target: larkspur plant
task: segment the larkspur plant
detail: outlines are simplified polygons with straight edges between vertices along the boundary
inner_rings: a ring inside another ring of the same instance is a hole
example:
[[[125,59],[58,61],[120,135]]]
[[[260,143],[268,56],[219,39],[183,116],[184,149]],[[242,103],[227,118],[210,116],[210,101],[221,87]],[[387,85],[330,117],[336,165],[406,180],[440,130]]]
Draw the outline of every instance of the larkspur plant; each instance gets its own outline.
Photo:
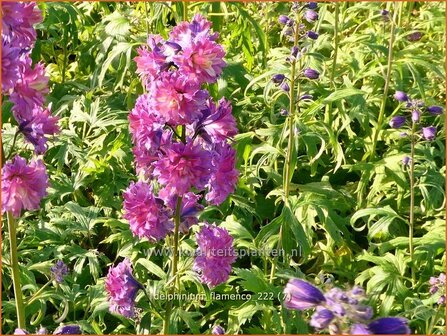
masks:
[[[325,294],[319,289],[306,281],[299,279],[290,279],[284,290],[284,306],[289,309],[302,311],[315,308],[315,312],[312,316],[309,324],[317,331],[327,331],[331,334],[345,334],[358,335],[381,334],[409,334],[411,331],[408,326],[408,322],[405,318],[395,317],[387,317],[381,318],[371,321],[373,316],[373,308],[365,304],[366,300],[365,292],[361,287],[355,286],[350,290],[344,291],[336,287],[331,288]]]
[[[133,150],[137,172],[142,180],[132,183],[124,193],[124,218],[128,220],[132,233],[140,239],[144,238],[155,243],[173,234],[174,248],[170,274],[175,279],[177,271],[179,233],[188,234],[192,225],[198,224],[198,213],[204,208],[199,202],[204,198],[209,204],[219,205],[234,191],[239,172],[235,169],[236,152],[231,146],[232,137],[237,134],[236,122],[231,113],[231,103],[222,97],[216,104],[202,85],[215,83],[221,74],[224,66],[225,51],[216,41],[219,33],[211,32],[211,23],[198,13],[190,22],[181,22],[170,32],[167,41],[158,35],[149,35],[146,46],[138,48],[137,69],[147,93],[140,96],[129,116],[130,129],[134,146]],[[226,229],[212,225],[205,224],[197,235],[197,243],[201,252],[197,257],[193,268],[202,282],[212,287],[219,285],[228,279],[235,256],[209,254],[214,250],[232,251],[232,239]],[[130,260],[126,259],[116,267],[110,269],[106,282],[111,304],[110,310],[128,317],[134,317],[134,303],[137,292],[142,286],[132,277]],[[172,301],[167,303],[163,332],[168,333]],[[169,292],[174,293],[175,282],[170,285]]]

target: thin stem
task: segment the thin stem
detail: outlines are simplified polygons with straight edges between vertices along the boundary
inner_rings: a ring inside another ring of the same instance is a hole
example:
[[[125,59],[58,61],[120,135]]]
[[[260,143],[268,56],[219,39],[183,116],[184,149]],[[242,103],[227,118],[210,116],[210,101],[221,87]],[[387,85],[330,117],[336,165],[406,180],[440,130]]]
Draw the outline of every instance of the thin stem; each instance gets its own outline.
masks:
[[[28,305],[29,305],[35,301],[39,295],[52,281],[53,280],[49,280],[46,284],[41,287],[26,303]]]
[[[414,248],[413,244],[414,228],[414,200],[415,196],[414,187],[414,168],[415,146],[415,139],[416,123],[414,122],[412,123],[411,138],[411,143],[410,166],[410,203],[409,226],[409,249],[411,264],[411,271],[412,283],[414,287],[416,281],[414,265]]]
[[[177,201],[175,214],[174,221],[175,225],[174,232],[173,253],[172,266],[172,270],[171,275],[174,279],[174,280],[170,288],[168,293],[168,297],[172,297],[175,291],[175,287],[176,281],[175,277],[177,276],[178,250],[178,244],[179,232],[181,209],[182,197],[177,196]],[[167,303],[164,321],[163,328],[163,334],[169,334],[170,318],[171,312],[172,312],[173,300],[169,300]]]
[[[189,2],[185,1],[183,3],[183,20],[186,21],[187,21],[187,15],[188,7],[188,3]]]
[[[391,22],[390,35],[388,50],[388,54],[387,69],[384,90],[381,103],[377,125],[377,126],[374,132],[371,151],[370,154],[370,161],[373,161],[375,157],[375,153],[379,134],[382,130],[384,119],[384,115],[390,83],[391,74],[393,58],[393,47],[395,36],[395,24],[398,12],[397,8],[397,4],[398,3],[394,2],[394,11],[393,18]]]
[[[19,132],[20,131],[16,131],[16,133],[14,135],[13,141],[8,155],[5,159],[5,161],[9,160],[12,155],[14,151],[14,149],[17,139]]]
[[[430,328],[427,332],[427,335],[431,335],[436,324],[438,319],[439,314],[441,310],[442,309],[446,309],[442,306],[444,305],[438,305],[438,310],[437,308],[436,313],[432,320],[430,324]]]
[[[20,273],[18,261],[16,231],[16,221],[11,211],[7,211],[7,215],[8,229],[9,233],[10,253],[12,273],[12,277],[14,292],[16,307],[18,324],[18,328],[25,329],[25,312],[20,281]]]
[[[67,52],[68,34],[68,32],[67,27],[64,27],[63,40],[63,59],[62,78],[62,83],[64,83],[66,78],[66,71],[68,54]]]
[[[149,17],[147,3],[148,2],[144,1],[144,6],[146,18],[146,24],[147,36],[149,36],[150,32],[149,21]]]

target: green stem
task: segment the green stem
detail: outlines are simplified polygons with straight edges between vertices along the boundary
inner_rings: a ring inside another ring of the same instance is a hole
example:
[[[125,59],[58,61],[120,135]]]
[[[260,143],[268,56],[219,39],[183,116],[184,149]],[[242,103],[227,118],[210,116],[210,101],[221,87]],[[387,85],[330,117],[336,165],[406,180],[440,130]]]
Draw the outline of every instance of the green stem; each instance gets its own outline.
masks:
[[[438,319],[439,314],[441,310],[446,308],[442,305],[438,305],[438,309],[436,311],[435,315],[432,320],[430,324],[430,328],[427,332],[426,334],[429,335],[431,335],[436,324]]]
[[[7,215],[8,229],[9,233],[10,253],[10,260],[12,271],[12,277],[14,292],[16,307],[18,324],[18,328],[25,329],[25,312],[21,287],[20,280],[20,273],[18,261],[17,247],[16,226],[16,221],[11,211],[7,211]]]
[[[16,131],[14,135],[12,144],[8,155],[5,159],[6,161],[9,160],[12,155],[14,151],[14,149],[17,139],[19,132],[20,131]]]
[[[417,123],[413,122],[411,132],[411,143],[410,166],[410,203],[409,226],[409,249],[411,265],[411,274],[413,287],[416,282],[415,270],[414,265],[414,248],[413,244],[414,228],[414,200],[415,196],[414,187],[414,168],[415,146],[415,138],[416,124]]]
[[[370,161],[373,161],[375,157],[375,153],[379,134],[382,130],[384,119],[384,115],[390,83],[391,73],[393,58],[393,47],[395,36],[395,23],[398,12],[397,8],[397,4],[398,3],[394,2],[394,13],[393,18],[391,23],[389,44],[388,49],[388,53],[387,70],[385,82],[384,90],[381,103],[377,125],[373,135],[372,146],[370,154]]]
[[[186,21],[187,21],[187,15],[188,7],[188,3],[189,2],[185,1],[183,3],[183,20]]]
[[[170,297],[174,294],[175,290],[176,279],[175,278],[177,275],[178,251],[179,230],[180,222],[181,209],[182,197],[177,196],[177,201],[175,214],[174,221],[175,225],[174,232],[173,253],[172,266],[171,277],[174,278],[168,293],[168,297]],[[169,334],[170,318],[171,312],[172,312],[173,300],[169,300],[167,303],[164,321],[163,328],[163,334]]]
[[[63,58],[62,79],[62,83],[64,83],[66,78],[66,71],[68,54],[67,50],[68,36],[68,31],[66,27],[64,27],[63,38]]]
[[[146,24],[147,36],[149,36],[150,32],[149,21],[149,17],[147,3],[148,2],[144,1],[144,6],[146,18]]]
[[[26,304],[29,305],[33,303],[37,298],[42,291],[53,281],[51,280],[49,281],[44,285],[29,299]]]

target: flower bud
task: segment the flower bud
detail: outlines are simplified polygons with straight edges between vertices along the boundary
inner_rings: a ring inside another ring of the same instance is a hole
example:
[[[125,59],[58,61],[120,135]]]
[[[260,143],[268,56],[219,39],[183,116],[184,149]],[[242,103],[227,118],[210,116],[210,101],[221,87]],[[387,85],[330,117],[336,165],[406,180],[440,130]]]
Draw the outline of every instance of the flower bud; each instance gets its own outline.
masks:
[[[405,166],[408,166],[411,161],[411,158],[409,156],[405,156],[402,160],[402,164]]]
[[[437,305],[444,305],[446,301],[445,295],[442,295],[439,299],[437,303],[439,304]]]
[[[428,109],[427,110],[430,114],[435,115],[439,115],[443,113],[443,108],[440,106],[430,106],[426,108]]]
[[[289,92],[290,90],[290,88],[287,82],[283,82],[282,84],[281,82],[280,88],[286,92]]]
[[[283,25],[287,25],[289,23],[290,19],[288,16],[284,15],[280,15],[278,18],[278,22]]]
[[[310,323],[311,326],[317,329],[323,329],[327,328],[334,318],[335,317],[333,313],[329,310],[320,306],[318,306],[315,313],[312,315]]]
[[[415,32],[414,32],[408,35],[407,38],[408,41],[413,42],[419,41],[422,37],[422,33],[417,31]]]
[[[313,69],[309,68],[308,68],[303,71],[304,76],[310,79],[318,79],[320,74],[319,73],[319,72]]]
[[[401,127],[405,124],[406,118],[403,116],[397,116],[393,117],[389,123],[389,124],[391,127],[396,129]]]
[[[409,100],[409,98],[405,92],[400,91],[396,91],[394,95],[394,98],[400,102],[404,102]]]
[[[318,3],[316,2],[310,2],[306,4],[306,6],[308,9],[312,9],[312,10],[317,8],[318,7]]]
[[[319,17],[318,13],[311,9],[307,10],[306,10],[304,14],[304,18],[309,22],[312,23],[316,21]]]
[[[286,77],[282,74],[275,74],[272,78],[271,80],[276,84],[279,84],[283,82],[285,78]]]
[[[296,58],[298,56],[299,52],[299,48],[297,46],[293,46],[291,49],[291,55]]]
[[[225,331],[221,326],[217,325],[215,326],[214,326],[211,332],[212,334],[217,335],[224,335],[225,333]]]
[[[417,110],[413,110],[412,113],[412,121],[416,123],[417,122],[420,120],[420,112]]]
[[[308,37],[313,40],[317,40],[319,36],[319,34],[313,31],[308,31],[307,34]]]
[[[426,127],[422,128],[422,134],[425,139],[430,141],[435,139],[437,130],[437,128],[433,126],[429,126],[431,127]]]

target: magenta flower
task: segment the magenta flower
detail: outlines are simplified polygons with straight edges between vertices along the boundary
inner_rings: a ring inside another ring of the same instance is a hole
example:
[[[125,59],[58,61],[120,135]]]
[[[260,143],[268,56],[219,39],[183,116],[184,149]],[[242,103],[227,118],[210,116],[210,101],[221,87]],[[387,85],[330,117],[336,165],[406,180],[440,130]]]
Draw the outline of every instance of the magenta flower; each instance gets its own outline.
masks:
[[[10,45],[3,43],[2,46],[2,78],[1,76],[2,82],[2,92],[5,93],[14,88],[15,85],[19,78],[20,74],[19,70],[20,62],[19,55],[20,57],[20,48],[15,47],[11,47]]]
[[[2,2],[1,6],[2,8],[2,39],[9,44],[23,49],[31,47],[36,38],[36,33],[33,27],[33,25],[42,21],[41,13],[35,2]]]
[[[185,50],[192,42],[198,41],[203,39],[207,39],[211,41],[215,41],[219,37],[218,33],[211,34],[211,28],[212,24],[201,15],[200,14],[196,14],[191,22],[180,22],[177,26],[173,28],[169,35],[169,40],[178,44]]]
[[[17,82],[14,88],[14,92],[9,96],[14,105],[12,109],[17,120],[24,120],[29,118],[35,105],[42,106],[44,102],[44,96],[48,91],[48,77],[45,76],[45,69],[43,64],[39,63],[35,65],[34,70],[31,66],[31,60],[29,56],[25,54],[23,61],[19,70],[21,74],[21,78]]]
[[[21,213],[22,209],[31,210],[39,209],[41,199],[47,194],[46,190],[48,186],[48,177],[44,163],[40,160],[33,160],[28,165],[25,159],[17,155],[12,161],[7,162],[2,169],[2,212],[11,211],[15,217],[19,217]]]
[[[236,258],[233,246],[233,239],[226,229],[218,227],[214,225],[205,224],[196,235],[196,239],[199,247],[196,252],[197,256],[194,262],[193,270],[197,272],[199,275],[201,282],[205,283],[210,287],[214,287],[228,280],[231,269],[231,265],[236,259]]]
[[[226,64],[223,59],[225,52],[221,45],[207,39],[203,39],[192,43],[185,48],[182,52],[173,57],[175,64],[179,66],[179,71],[188,76],[189,78],[200,82],[213,83],[217,80]]]
[[[150,34],[148,38],[148,47],[145,46],[137,49],[138,56],[134,58],[137,65],[137,72],[142,78],[144,82],[150,81],[155,79],[160,73],[164,66],[166,62],[166,57],[163,52],[163,43],[165,42],[160,35],[154,35]]]
[[[195,145],[190,142],[186,144],[180,143],[176,143],[167,148],[165,153],[158,161],[154,163],[154,176],[158,177],[158,182],[164,186],[163,192],[167,195],[173,195],[182,196],[188,192],[193,187],[199,190],[203,189],[209,180],[211,164],[210,152],[203,149],[198,145]]]
[[[140,238],[144,237],[154,242],[165,238],[168,233],[173,230],[173,224],[169,217],[168,209],[167,211],[162,200],[154,196],[152,188],[149,184],[140,181],[136,183],[132,182],[126,191],[123,193],[124,201],[123,207],[124,213],[123,217],[128,220],[132,233]]]
[[[177,72],[172,73],[163,73],[160,77],[158,81],[154,82],[151,88],[152,94],[152,106],[167,123],[172,126],[185,125],[193,122],[199,119],[202,115],[202,111],[206,106],[206,100],[208,97],[208,92],[205,90],[201,90],[199,82],[190,80],[186,77],[182,76]]]
[[[235,168],[236,158],[236,151],[228,144],[224,143],[224,144],[215,146],[215,151],[212,162],[213,166],[213,172],[208,184],[209,191],[206,195],[206,199],[210,204],[219,205],[227,198],[230,193],[234,192],[235,187],[238,179],[239,173]]]
[[[236,135],[238,131],[236,121],[232,114],[232,110],[231,103],[223,98],[221,98],[217,106],[212,100],[208,100],[208,108],[204,110],[202,119],[195,125],[195,132],[201,135],[207,143],[217,142],[224,142],[228,139]]]
[[[139,290],[143,288],[141,284],[132,276],[132,267],[129,259],[126,259],[120,263],[115,267],[110,267],[105,282],[105,287],[109,297],[110,307],[110,311],[116,313],[120,314],[128,318],[133,318],[135,311],[135,299]]]
[[[53,135],[58,134],[60,130],[58,124],[59,118],[51,115],[50,109],[44,109],[39,106],[35,106],[32,111],[31,115],[27,116],[27,119],[21,120],[20,117],[17,121],[19,122],[19,129],[24,135],[27,141],[33,144],[35,149],[36,154],[42,154],[46,151],[47,147],[46,143],[48,139],[47,139],[46,135]]]
[[[318,288],[303,280],[295,278],[290,280],[284,289],[285,299],[284,303],[286,308],[290,309],[301,310],[305,310],[310,308],[315,307],[320,304],[325,302],[326,300],[322,292]]]

